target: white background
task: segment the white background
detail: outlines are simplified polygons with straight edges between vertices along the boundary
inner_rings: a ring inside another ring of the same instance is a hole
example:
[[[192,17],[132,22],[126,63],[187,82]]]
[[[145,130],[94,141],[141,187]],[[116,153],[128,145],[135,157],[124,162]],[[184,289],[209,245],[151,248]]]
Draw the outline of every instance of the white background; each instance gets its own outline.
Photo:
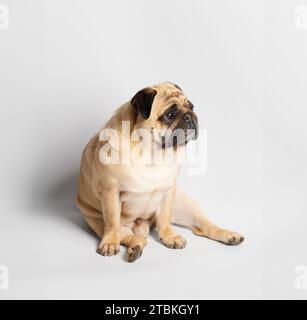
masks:
[[[72,0],[0,0],[9,7],[9,30],[0,30],[0,145],[1,149],[0,210],[0,264],[9,267],[9,290],[0,290],[0,299],[17,298],[185,299],[242,298],[307,298],[307,291],[295,289],[294,267],[307,264],[306,171],[306,102],[307,30],[295,28],[294,7],[307,1],[261,1],[157,0],[153,2],[138,0],[90,1]],[[196,198],[211,219],[222,226],[241,232],[247,241],[239,247],[230,247],[195,236],[189,230],[177,229],[189,241],[186,250],[173,251],[163,247],[152,235],[141,259],[132,265],[125,262],[125,248],[115,257],[105,258],[95,253],[97,239],[87,228],[74,204],[74,200],[80,155],[89,138],[99,129],[117,107],[130,98],[142,87],[166,80],[179,84],[194,103],[201,127],[208,129],[208,170],[204,176],[190,176],[184,170],[179,183]]]

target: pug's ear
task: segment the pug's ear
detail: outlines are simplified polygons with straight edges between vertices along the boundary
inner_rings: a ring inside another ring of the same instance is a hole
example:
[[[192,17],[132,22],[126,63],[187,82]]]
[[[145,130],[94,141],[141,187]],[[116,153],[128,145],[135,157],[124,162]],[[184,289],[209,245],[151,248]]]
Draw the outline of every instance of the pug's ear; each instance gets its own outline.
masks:
[[[132,105],[142,117],[146,120],[150,117],[153,101],[157,92],[155,89],[151,88],[145,88],[136,93],[136,95],[132,98],[131,103]]]

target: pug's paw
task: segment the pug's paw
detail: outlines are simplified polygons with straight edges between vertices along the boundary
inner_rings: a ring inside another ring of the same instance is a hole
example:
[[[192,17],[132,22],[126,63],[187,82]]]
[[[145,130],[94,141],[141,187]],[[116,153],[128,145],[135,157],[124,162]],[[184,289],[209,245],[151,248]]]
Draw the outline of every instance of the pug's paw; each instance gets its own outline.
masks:
[[[128,247],[127,254],[128,262],[133,262],[139,258],[142,254],[142,247],[138,245],[137,245],[133,247]]]
[[[110,234],[112,235],[105,235],[102,240],[96,251],[97,253],[102,255],[105,256],[110,256],[118,254],[120,250],[120,246],[119,235],[115,234]]]
[[[167,247],[173,249],[181,249],[185,248],[187,243],[185,239],[182,236],[178,235],[170,235],[172,236],[161,237],[160,239],[163,244]]]
[[[244,241],[244,237],[241,235],[239,233],[227,230],[223,230],[221,233],[221,241],[226,244],[229,245],[237,245],[243,242]]]

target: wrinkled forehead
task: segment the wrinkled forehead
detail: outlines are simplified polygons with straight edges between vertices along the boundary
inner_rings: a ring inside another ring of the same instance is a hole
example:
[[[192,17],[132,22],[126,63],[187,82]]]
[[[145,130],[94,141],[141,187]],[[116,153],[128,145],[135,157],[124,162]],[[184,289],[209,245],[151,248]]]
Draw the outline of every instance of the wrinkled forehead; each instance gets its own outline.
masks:
[[[153,107],[158,111],[156,112],[162,113],[167,109],[174,104],[178,105],[179,109],[181,107],[187,107],[188,105],[188,99],[181,90],[174,85],[172,84],[167,84],[167,83],[153,88],[157,90],[157,94],[155,98],[155,102]]]

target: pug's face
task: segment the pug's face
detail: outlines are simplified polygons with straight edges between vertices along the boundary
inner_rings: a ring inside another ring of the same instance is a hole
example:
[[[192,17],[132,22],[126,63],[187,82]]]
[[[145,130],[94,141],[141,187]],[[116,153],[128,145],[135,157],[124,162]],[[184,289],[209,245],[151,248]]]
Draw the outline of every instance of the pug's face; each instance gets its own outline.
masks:
[[[131,103],[137,113],[137,117],[136,128],[146,129],[152,132],[154,131],[159,133],[155,137],[156,142],[160,144],[162,148],[171,148],[185,145],[191,140],[197,139],[198,135],[198,120],[194,110],[194,106],[184,94],[180,87],[172,83],[166,82],[155,86],[146,88],[138,92],[131,101]]]

